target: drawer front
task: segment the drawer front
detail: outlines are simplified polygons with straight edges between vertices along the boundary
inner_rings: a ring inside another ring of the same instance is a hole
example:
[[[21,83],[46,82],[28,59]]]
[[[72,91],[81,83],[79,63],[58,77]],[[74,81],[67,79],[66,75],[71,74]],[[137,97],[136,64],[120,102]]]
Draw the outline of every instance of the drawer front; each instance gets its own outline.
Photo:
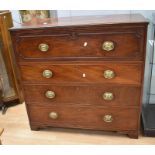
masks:
[[[47,85],[25,85],[24,87],[26,104],[40,105],[44,106],[45,105],[62,105],[60,106],[69,105],[75,105],[73,104],[81,105],[85,105],[104,106],[139,106],[140,100],[140,88],[138,87],[129,87],[113,85],[97,85],[93,86],[87,85],[77,86]]]
[[[22,36],[19,38],[18,45],[17,53],[21,58],[26,59],[67,59],[72,58],[76,59],[81,58],[79,59],[88,58],[88,59],[95,58],[117,58],[115,59],[126,58],[130,60],[135,59],[139,60],[144,58],[143,57],[143,38],[138,35],[134,32],[127,32],[121,33],[117,32],[113,32],[85,33],[78,33],[74,32],[70,34],[57,34],[49,36],[39,35],[41,36],[30,36],[32,37],[26,36],[27,37]]]
[[[52,65],[49,63],[25,63],[25,65],[21,65],[20,68],[21,68],[21,72],[22,80],[29,83],[34,83],[38,82],[47,83],[64,83],[73,82],[90,83],[108,83],[127,84],[140,85],[141,81],[142,64],[119,63],[110,62],[105,62],[101,64],[92,64],[88,65],[88,64],[84,65],[66,64],[58,64]],[[47,78],[45,74],[44,75],[46,69],[47,70],[52,74],[51,77]]]
[[[138,121],[139,111],[138,109],[130,108],[99,108],[93,107],[67,106],[58,106],[47,107],[35,106],[29,106],[31,105],[27,106],[29,115],[31,122],[36,123],[34,122],[39,123],[46,126],[63,127],[80,128],[106,130],[113,130],[111,131],[120,130],[133,130],[137,129],[138,125]]]

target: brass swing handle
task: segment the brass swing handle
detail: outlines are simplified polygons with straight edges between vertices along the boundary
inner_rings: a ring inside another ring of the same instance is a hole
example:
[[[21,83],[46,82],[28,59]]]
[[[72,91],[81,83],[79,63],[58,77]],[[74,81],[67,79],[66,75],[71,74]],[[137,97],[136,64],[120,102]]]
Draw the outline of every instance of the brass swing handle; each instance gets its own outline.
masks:
[[[40,45],[39,43],[38,49],[42,52],[47,52],[49,48],[49,45],[45,43],[41,43]]]
[[[47,98],[51,99],[55,98],[56,95],[54,91],[49,90],[45,92],[46,99]]]
[[[53,76],[53,72],[52,71],[47,69],[48,70],[44,70],[42,73],[42,76],[46,78],[51,78]]]
[[[53,119],[54,120],[58,119],[58,115],[59,116],[57,112],[50,112],[49,114],[49,118]]]
[[[112,51],[115,47],[114,42],[110,41],[106,41],[104,42],[103,42],[102,46],[102,50],[107,51]]]
[[[116,75],[114,71],[112,70],[105,70],[103,74],[104,78],[109,79],[113,79]]]
[[[108,101],[112,101],[114,98],[114,94],[111,92],[105,92],[105,94],[104,92],[102,96],[104,100]]]
[[[103,119],[103,121],[107,123],[111,123],[113,120],[113,116],[108,114],[109,115],[104,115],[102,119]]]

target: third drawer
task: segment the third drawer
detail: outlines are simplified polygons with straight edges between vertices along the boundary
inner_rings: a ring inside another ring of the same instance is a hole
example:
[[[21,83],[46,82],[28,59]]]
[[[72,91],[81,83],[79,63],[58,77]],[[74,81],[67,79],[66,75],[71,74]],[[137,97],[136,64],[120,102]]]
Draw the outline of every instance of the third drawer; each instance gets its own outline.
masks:
[[[24,85],[25,96],[25,100],[27,104],[42,105],[63,105],[74,104],[87,105],[108,106],[139,106],[140,103],[140,99],[141,91],[140,87],[125,86],[117,85],[81,85],[75,86],[55,85]]]

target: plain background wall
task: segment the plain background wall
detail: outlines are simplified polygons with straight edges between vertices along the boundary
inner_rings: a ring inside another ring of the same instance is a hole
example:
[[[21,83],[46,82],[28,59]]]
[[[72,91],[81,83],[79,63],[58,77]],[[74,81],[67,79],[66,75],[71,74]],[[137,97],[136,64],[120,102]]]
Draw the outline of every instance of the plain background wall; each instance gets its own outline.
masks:
[[[152,13],[155,13],[155,10],[107,10],[109,11],[105,10],[57,10],[57,16],[60,17],[78,16],[95,15],[102,15],[119,14],[130,14],[139,13],[146,17],[150,21],[152,21]],[[149,67],[150,53],[151,52],[150,49],[149,40],[153,38],[149,37],[151,36],[153,26],[151,25],[153,24],[149,24],[148,29],[147,49],[146,60],[145,73],[144,88],[143,103],[147,103],[148,99],[148,87],[149,71]],[[18,10],[11,10],[12,14],[14,23],[15,26],[17,24],[15,23],[20,23],[21,21],[20,15]],[[153,72],[153,76],[155,76],[155,69]]]
[[[155,12],[155,11],[151,10],[147,11],[148,10],[105,10],[107,11],[103,10],[58,10],[57,13],[58,13],[58,17],[74,16],[78,16],[89,15],[101,15],[116,14],[128,14],[139,13],[143,14],[146,18],[151,18],[149,19],[153,18],[151,17],[153,12]]]
[[[142,14],[147,18],[151,19],[153,17],[151,17],[153,12],[155,12],[154,10],[148,10],[150,11],[144,10],[107,10],[109,11],[105,10],[107,11],[103,10],[57,10],[57,13],[58,17],[62,17],[75,16],[93,15],[101,15],[116,14],[127,14],[140,13]],[[11,10],[14,21],[20,22],[21,20],[20,21],[20,16],[18,10]]]

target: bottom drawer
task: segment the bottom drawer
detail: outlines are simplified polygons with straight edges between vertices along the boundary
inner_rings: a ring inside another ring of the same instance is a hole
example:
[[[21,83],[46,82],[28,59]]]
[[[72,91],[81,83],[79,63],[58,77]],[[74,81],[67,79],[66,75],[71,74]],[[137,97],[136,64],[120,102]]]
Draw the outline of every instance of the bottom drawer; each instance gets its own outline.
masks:
[[[32,124],[36,123],[37,124],[41,124],[41,126],[65,127],[72,128],[90,129],[103,130],[108,130],[115,131],[122,130],[120,131],[127,130],[137,130],[139,117],[139,109],[133,108],[110,108],[96,107],[76,106],[55,106],[45,107],[39,106],[27,105],[27,109],[29,114],[29,118]]]

